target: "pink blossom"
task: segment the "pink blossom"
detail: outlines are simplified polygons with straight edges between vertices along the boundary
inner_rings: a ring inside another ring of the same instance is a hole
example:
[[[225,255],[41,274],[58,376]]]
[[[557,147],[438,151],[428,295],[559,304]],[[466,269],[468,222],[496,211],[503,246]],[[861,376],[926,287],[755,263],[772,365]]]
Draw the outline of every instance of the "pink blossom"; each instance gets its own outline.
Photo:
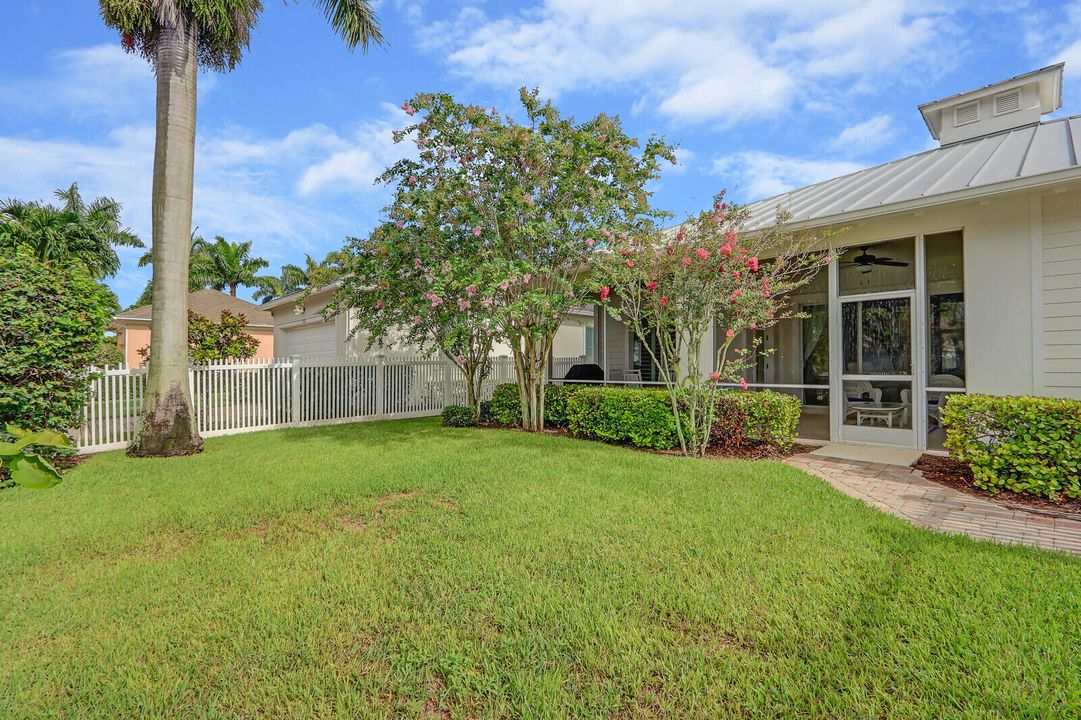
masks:
[[[758,326],[757,323],[752,322],[749,327],[753,330],[757,329]]]
[[[460,355],[456,356],[455,361],[460,365],[464,365],[465,361],[466,361],[464,357]]]
[[[418,255],[416,258],[415,256],[413,263],[413,267],[414,269],[418,269],[421,267],[422,263],[421,259]]]
[[[586,244],[587,248],[592,248],[595,244],[595,240],[592,238],[587,238],[585,241],[585,246]]]
[[[421,324],[421,318],[418,316],[413,316],[412,319],[412,324],[417,325]]]
[[[684,267],[689,267],[692,263],[692,259],[688,256],[684,256],[681,261]]]
[[[401,228],[404,226],[404,222],[402,220],[398,220],[394,223],[397,228]]]
[[[751,257],[745,261],[745,265],[753,272],[757,272],[759,269],[759,259],[756,257]]]
[[[627,260],[626,263],[626,267],[630,268],[634,268],[636,263],[632,260]]]
[[[739,381],[740,386],[742,390],[747,390],[749,386],[745,378],[741,377]]]
[[[569,298],[573,298],[575,297],[575,293],[573,289],[568,289],[565,294],[565,297]]]
[[[728,244],[723,244],[721,250],[721,254],[725,256],[731,256],[733,252],[733,247]]]
[[[417,178],[416,177],[411,175],[408,179],[408,184],[411,186],[415,186],[417,182]]]
[[[603,302],[609,297],[610,291],[610,287],[606,285],[601,288],[599,295],[599,299]]]
[[[414,115],[416,111],[410,104],[408,101],[404,101],[401,107],[410,117]]]
[[[629,235],[625,232],[621,232],[619,236],[621,238],[619,239],[626,240],[628,236]]]
[[[459,310],[463,312],[470,308],[471,304],[468,300],[464,299],[459,299],[458,304]]]
[[[726,232],[724,237],[725,243],[734,246],[737,244],[737,235],[734,229],[729,228]]]
[[[482,233],[482,231],[480,227],[473,227],[472,232],[475,237],[479,237]]]
[[[685,235],[684,231],[681,228],[678,232],[676,237],[677,241],[681,241],[684,239]]]
[[[702,248],[698,248],[695,253],[700,260],[703,261],[707,260],[709,258],[710,254],[706,249]]]
[[[506,291],[510,288],[511,282],[509,279],[504,279],[506,280],[501,281],[498,286],[501,290]]]
[[[472,297],[475,295],[477,288],[475,284],[471,284],[466,287],[466,292],[468,297]]]
[[[646,289],[652,291],[656,290],[657,286],[657,283],[651,281],[646,284]]]
[[[376,309],[383,309],[385,305],[383,301],[381,300],[377,300],[375,304]]]
[[[716,371],[713,371],[710,376],[711,380],[715,383],[720,381],[721,377],[720,373]]]
[[[522,277],[522,283],[524,284],[528,284],[531,280],[532,276],[531,273],[525,273]]]
[[[659,303],[662,308],[667,306],[669,302],[669,298],[667,296],[663,296],[659,299]]]
[[[493,300],[490,298],[486,298],[482,300],[482,305],[486,308],[491,308],[493,304]]]
[[[732,328],[728,328],[726,332],[726,338],[730,339],[734,338],[735,334],[734,330]]]
[[[739,271],[733,271],[731,276],[735,279],[740,279],[741,275],[740,275]]]

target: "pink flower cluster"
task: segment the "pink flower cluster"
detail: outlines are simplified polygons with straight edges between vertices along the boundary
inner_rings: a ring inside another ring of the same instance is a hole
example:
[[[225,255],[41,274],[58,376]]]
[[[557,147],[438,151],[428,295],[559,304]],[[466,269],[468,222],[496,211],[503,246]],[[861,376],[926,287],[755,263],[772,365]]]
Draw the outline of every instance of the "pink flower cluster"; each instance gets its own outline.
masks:
[[[404,101],[401,107],[409,116],[413,116],[416,111],[411,105],[408,101]]]

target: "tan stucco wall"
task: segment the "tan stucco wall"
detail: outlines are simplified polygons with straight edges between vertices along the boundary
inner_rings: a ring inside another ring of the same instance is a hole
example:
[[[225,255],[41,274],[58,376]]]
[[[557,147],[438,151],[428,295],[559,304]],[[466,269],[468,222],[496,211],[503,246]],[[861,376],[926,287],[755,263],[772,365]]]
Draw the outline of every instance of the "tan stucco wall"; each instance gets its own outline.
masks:
[[[138,349],[149,346],[151,339],[151,332],[150,323],[128,322],[116,321],[113,325],[117,331],[117,343],[124,355],[125,361],[128,367],[140,367],[143,358],[138,354]],[[274,333],[272,328],[248,328],[247,332],[259,341],[255,359],[270,359],[274,357]]]

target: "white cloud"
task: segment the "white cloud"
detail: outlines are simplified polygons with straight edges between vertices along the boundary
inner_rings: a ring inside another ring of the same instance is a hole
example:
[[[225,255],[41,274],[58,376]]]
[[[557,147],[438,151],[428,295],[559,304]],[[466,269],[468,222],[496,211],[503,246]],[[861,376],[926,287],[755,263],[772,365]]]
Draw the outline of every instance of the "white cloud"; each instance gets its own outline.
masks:
[[[1042,8],[1030,14],[1025,18],[1027,30],[1025,38],[1030,53],[1044,66],[1061,62],[1066,62],[1064,73],[1067,78],[1077,79],[1081,78],[1081,20],[1081,0],[1075,0],[1054,8]]]
[[[746,201],[755,201],[860,170],[864,167],[857,163],[839,160],[810,159],[784,156],[760,151],[746,151],[716,158],[713,162],[713,171],[723,179],[723,184],[734,190],[738,189],[738,196]]]
[[[892,116],[888,114],[880,114],[862,122],[846,127],[833,139],[829,142],[827,147],[832,151],[849,156],[859,156],[879,149],[891,143],[895,137],[895,133]]]
[[[689,149],[680,147],[674,151],[676,161],[675,165],[669,167],[665,165],[665,172],[673,174],[681,174],[685,173],[690,165],[694,163],[697,158],[696,154]]]
[[[333,153],[324,159],[307,167],[297,182],[297,192],[304,197],[320,193],[365,192],[375,188],[375,180],[387,167],[403,157],[416,153],[409,143],[395,144],[393,138],[393,131],[401,126],[406,116],[400,109],[384,102],[382,106],[383,117],[359,126],[349,141],[339,139],[340,143]]]
[[[952,6],[916,0],[813,0],[796,4],[781,0],[737,0],[719,7],[714,0],[545,0],[538,8],[510,10],[495,18],[479,7],[465,6],[453,20],[429,24],[419,32],[422,48],[443,54],[451,69],[472,79],[502,87],[539,86],[546,95],[613,86],[632,88],[637,96],[636,110],[651,108],[677,122],[714,122],[728,124],[775,114],[800,98],[814,96],[818,82],[845,79],[855,86],[871,77],[898,77],[904,62],[916,56],[925,64],[937,51],[951,24],[940,21]]]

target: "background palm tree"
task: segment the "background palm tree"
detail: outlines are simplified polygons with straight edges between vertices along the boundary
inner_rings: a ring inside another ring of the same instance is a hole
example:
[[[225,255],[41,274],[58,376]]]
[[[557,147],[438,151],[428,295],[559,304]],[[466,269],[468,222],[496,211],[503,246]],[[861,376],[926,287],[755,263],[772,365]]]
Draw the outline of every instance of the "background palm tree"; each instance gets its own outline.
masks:
[[[294,264],[287,264],[282,266],[279,277],[266,277],[261,280],[259,288],[254,294],[254,300],[261,302],[266,302],[298,292],[317,288],[328,284],[342,275],[345,270],[345,254],[341,251],[332,251],[321,261],[317,261],[306,253],[304,268]]]
[[[198,282],[201,286],[210,287],[220,291],[227,291],[235,298],[239,287],[260,287],[264,279],[256,274],[260,270],[270,266],[264,258],[251,256],[251,242],[233,243],[220,236],[216,236],[214,243],[207,243],[198,238],[200,245],[193,244],[193,250],[196,254],[196,261],[191,263],[191,279]]]
[[[226,72],[235,68],[250,43],[251,31],[264,7],[260,0],[98,0],[104,23],[118,31],[126,49],[141,54],[154,65],[157,88],[155,155],[152,194],[153,258],[153,296],[151,356],[143,413],[128,453],[134,456],[186,455],[202,448],[192,412],[188,375],[187,308],[189,237],[191,226],[198,66]],[[350,49],[383,41],[370,0],[313,0]]]
[[[82,264],[97,281],[115,275],[121,265],[115,246],[144,247],[143,243],[130,229],[123,226],[120,220],[122,205],[111,198],[100,197],[87,204],[81,196],[77,183],[72,183],[68,188],[55,191],[55,196],[63,202],[61,206],[11,199],[0,203],[0,247],[10,251],[20,246],[29,249],[39,260],[46,262]]]

